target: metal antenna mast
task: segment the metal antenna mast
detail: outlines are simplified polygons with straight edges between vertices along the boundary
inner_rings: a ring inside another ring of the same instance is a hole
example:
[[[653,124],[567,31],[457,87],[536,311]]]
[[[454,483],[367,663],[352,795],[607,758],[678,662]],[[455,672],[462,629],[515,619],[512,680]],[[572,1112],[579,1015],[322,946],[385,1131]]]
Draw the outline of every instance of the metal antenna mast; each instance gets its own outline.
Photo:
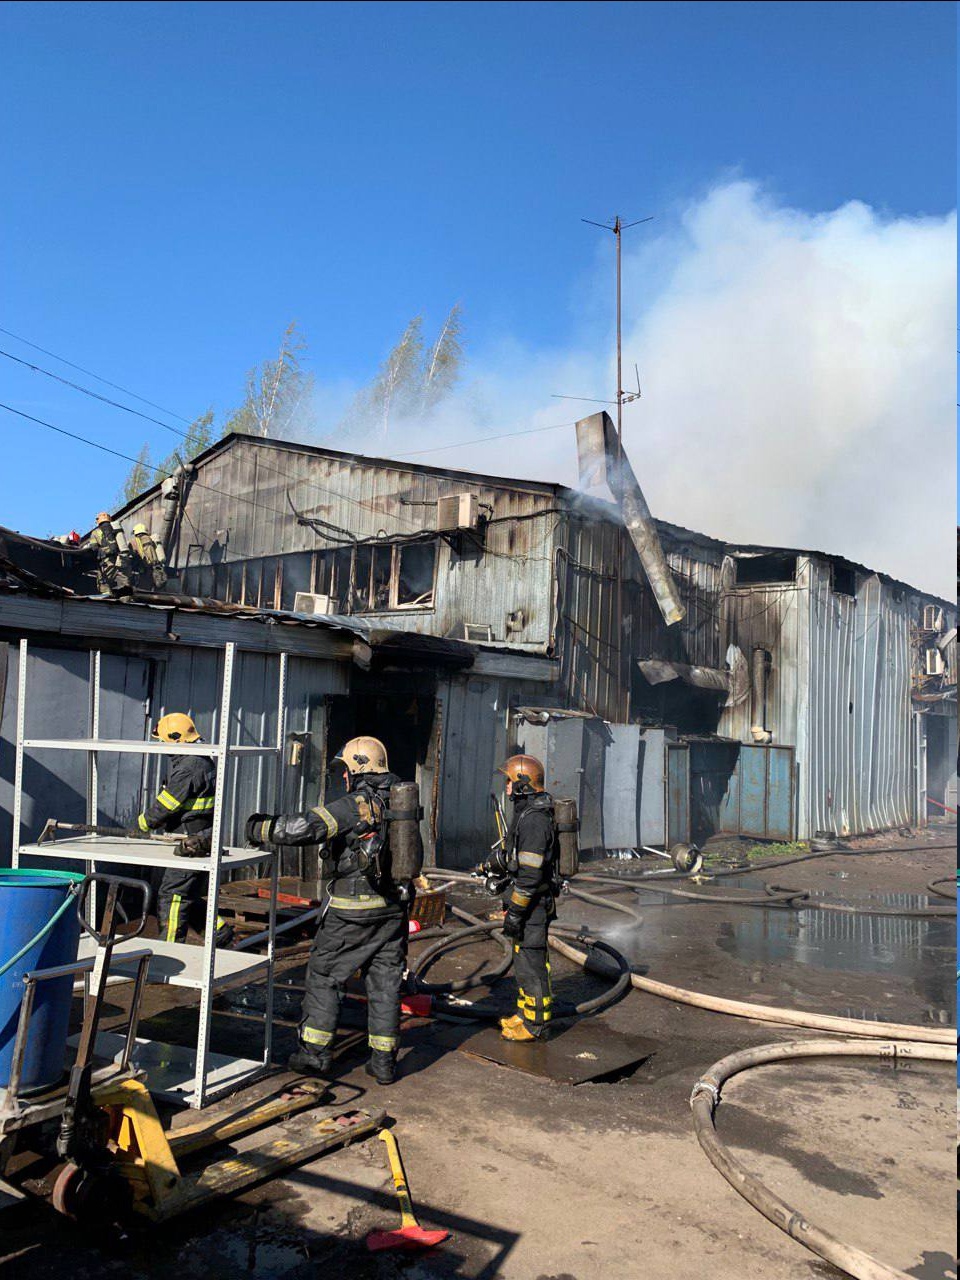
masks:
[[[635,400],[640,394],[638,375],[638,391],[625,396],[622,383],[622,231],[652,220],[652,215],[624,225],[618,213],[614,218],[612,224],[595,222],[584,218],[583,222],[612,232],[615,238],[616,248],[616,421],[617,447],[617,466],[621,467],[623,458],[622,411],[624,403]],[[624,683],[624,721],[629,720],[629,680],[624,681],[623,662],[623,555],[622,537],[618,541],[616,583],[616,623],[618,666],[619,680]]]

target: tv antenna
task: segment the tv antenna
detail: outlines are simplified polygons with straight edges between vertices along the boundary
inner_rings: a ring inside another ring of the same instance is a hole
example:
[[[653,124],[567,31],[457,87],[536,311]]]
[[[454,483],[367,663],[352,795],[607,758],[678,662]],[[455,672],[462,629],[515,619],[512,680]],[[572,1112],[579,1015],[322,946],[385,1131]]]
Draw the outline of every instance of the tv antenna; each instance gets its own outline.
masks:
[[[614,233],[616,245],[616,345],[617,379],[616,397],[617,419],[618,460],[622,459],[623,448],[622,439],[622,406],[640,398],[639,374],[637,370],[637,392],[624,393],[622,375],[622,232],[633,227],[653,220],[653,215],[624,224],[619,215],[615,215],[612,223],[603,223],[584,218],[580,220],[585,223]]]
[[[623,388],[622,367],[622,231],[652,220],[651,216],[625,224],[618,213],[611,223],[603,223],[583,218],[584,223],[613,233],[616,245],[616,400],[617,467],[619,471],[623,462],[623,435],[622,414],[623,404],[632,402],[640,397],[639,373],[635,364],[637,379],[637,393],[625,393]],[[630,701],[630,689],[629,678],[624,671],[623,550],[622,538],[618,538],[616,562],[616,650],[619,682],[622,686],[622,714],[624,721],[629,721]]]

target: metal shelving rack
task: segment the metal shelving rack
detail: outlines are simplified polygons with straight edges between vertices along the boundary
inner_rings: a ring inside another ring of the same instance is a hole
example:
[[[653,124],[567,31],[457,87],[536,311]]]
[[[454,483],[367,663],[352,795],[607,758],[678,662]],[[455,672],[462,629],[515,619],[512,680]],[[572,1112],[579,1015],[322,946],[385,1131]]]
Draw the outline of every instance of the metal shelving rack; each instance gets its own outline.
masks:
[[[273,747],[229,745],[236,644],[225,644],[217,743],[186,744],[100,739],[100,650],[93,652],[91,666],[91,735],[89,739],[29,739],[25,738],[28,655],[28,640],[21,639],[19,649],[18,695],[13,829],[13,867],[19,867],[21,857],[83,860],[93,871],[104,864],[185,869],[209,874],[203,947],[141,938],[115,948],[117,967],[125,950],[152,950],[147,980],[200,991],[198,1040],[194,1049],[137,1039],[133,1062],[145,1070],[152,1093],[201,1109],[212,1097],[247,1084],[268,1070],[271,1059],[278,858],[275,852],[222,846],[222,833],[228,766],[240,756],[273,755],[277,758],[277,794],[282,795],[284,720],[287,671],[287,653],[279,654],[277,738]],[[89,752],[87,808],[89,825],[96,825],[98,810],[98,757],[106,753],[133,753],[143,755],[199,754],[218,761],[210,856],[186,859],[176,855],[170,846],[146,839],[90,835],[21,845],[22,780],[25,753],[36,750]],[[219,950],[214,946],[220,884],[224,870],[269,861],[271,885],[266,954]],[[263,1059],[259,1061],[212,1053],[209,1046],[213,995],[218,989],[266,971]],[[111,1053],[125,1038],[106,1033],[98,1039],[98,1050]]]

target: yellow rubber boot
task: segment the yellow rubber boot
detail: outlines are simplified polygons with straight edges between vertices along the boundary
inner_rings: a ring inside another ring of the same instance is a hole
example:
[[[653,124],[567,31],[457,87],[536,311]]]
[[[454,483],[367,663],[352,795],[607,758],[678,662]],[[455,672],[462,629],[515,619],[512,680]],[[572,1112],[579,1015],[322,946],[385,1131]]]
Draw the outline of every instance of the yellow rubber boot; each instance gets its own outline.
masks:
[[[518,1015],[513,1015],[500,1018],[499,1021],[499,1025],[502,1030],[513,1027],[516,1027],[522,1024],[522,1018]]]
[[[516,1016],[501,1025],[501,1036],[505,1039],[518,1042],[529,1042],[537,1038],[533,1033],[529,1031],[522,1018]]]

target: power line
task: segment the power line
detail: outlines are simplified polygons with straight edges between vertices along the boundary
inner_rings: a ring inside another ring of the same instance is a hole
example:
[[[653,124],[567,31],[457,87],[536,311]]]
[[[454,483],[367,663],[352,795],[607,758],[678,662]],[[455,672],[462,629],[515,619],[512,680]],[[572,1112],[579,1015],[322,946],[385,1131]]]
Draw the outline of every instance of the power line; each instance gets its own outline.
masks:
[[[546,427],[526,429],[513,432],[491,435],[470,440],[457,442],[449,445],[414,451],[410,451],[396,454],[397,458],[411,457],[474,445],[502,439],[558,430],[575,426],[576,422],[565,422]]]
[[[115,407],[149,422],[160,426],[172,433],[184,439],[188,438],[187,434],[153,417],[93,391],[41,367],[20,358],[0,348],[0,355],[20,365],[57,381],[67,386],[110,406]]]
[[[138,459],[109,447],[100,442],[70,431],[47,421],[36,417],[0,401],[0,408],[31,422],[49,429],[57,433],[85,444],[100,451],[138,465],[143,465],[156,474],[166,479],[167,473],[160,468],[141,463]],[[220,488],[206,485],[194,479],[192,485],[210,492],[219,494],[226,498],[245,503],[261,510],[285,517],[286,513],[279,509],[242,496],[226,492]]]
[[[76,370],[94,378],[106,385],[185,423],[192,425],[191,420],[143,397],[111,381],[40,346],[5,328],[0,327],[0,332]]]
[[[54,380],[92,398],[156,425],[184,439],[189,438],[187,433],[140,411],[116,401],[1,349],[0,356]],[[495,434],[447,445],[395,454],[397,458],[416,457],[493,441],[570,428],[572,421],[541,428],[523,429],[513,432]],[[377,509],[373,504],[327,488],[303,477],[295,479],[288,473],[262,462],[258,465],[292,483],[301,484],[345,502],[376,513]],[[94,378],[162,411],[189,423],[186,419],[94,373],[0,327],[0,331]],[[121,458],[132,461],[136,466],[140,461],[39,419],[32,419],[27,415],[22,415],[30,420]],[[262,509],[279,513],[276,508],[262,506]],[[149,467],[156,475],[161,473],[161,468]],[[236,495],[226,495],[244,501],[253,502]],[[401,521],[399,517],[394,518],[413,527],[409,521]],[[0,405],[15,413],[20,411]],[[183,460],[175,454],[181,465]],[[208,487],[196,482],[200,488]]]

